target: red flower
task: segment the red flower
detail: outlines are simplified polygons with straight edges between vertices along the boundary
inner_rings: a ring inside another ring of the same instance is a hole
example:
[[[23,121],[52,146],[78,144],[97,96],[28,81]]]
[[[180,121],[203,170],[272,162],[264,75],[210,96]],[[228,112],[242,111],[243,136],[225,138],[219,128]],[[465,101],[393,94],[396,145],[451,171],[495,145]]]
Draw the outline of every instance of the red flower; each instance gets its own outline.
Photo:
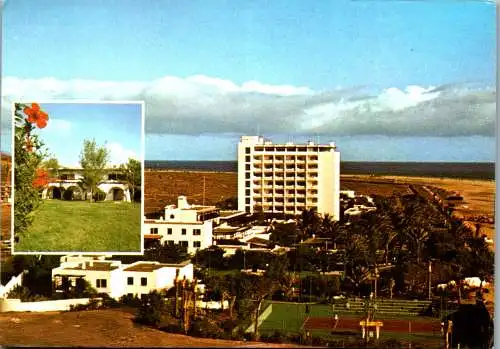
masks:
[[[48,172],[44,169],[39,167],[36,171],[34,180],[33,181],[33,186],[38,189],[45,187],[49,182],[49,177]]]
[[[46,127],[48,122],[48,114],[42,111],[40,108],[39,104],[33,102],[31,107],[25,107],[23,111],[28,116],[27,119],[28,122],[38,125],[36,126],[41,129]]]

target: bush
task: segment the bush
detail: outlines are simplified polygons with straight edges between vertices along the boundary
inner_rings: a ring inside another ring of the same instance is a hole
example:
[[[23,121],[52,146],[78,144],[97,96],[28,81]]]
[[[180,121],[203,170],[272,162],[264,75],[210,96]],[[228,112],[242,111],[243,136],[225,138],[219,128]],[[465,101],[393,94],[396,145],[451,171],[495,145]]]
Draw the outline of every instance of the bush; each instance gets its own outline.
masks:
[[[226,337],[226,335],[223,329],[219,327],[218,323],[214,320],[210,319],[206,317],[204,319],[198,320],[193,321],[189,330],[189,335],[197,337],[202,337],[218,339],[222,339]]]
[[[120,304],[135,308],[139,308],[141,305],[142,304],[140,299],[136,296],[132,295],[123,295],[119,300],[119,304]]]
[[[274,331],[275,332],[262,334],[260,340],[265,342],[274,343],[284,343],[288,342],[289,336],[287,336],[286,332],[284,332],[280,330],[276,330]]]
[[[154,291],[147,295],[143,296],[141,300],[141,304],[135,319],[136,322],[147,325],[158,327],[162,321],[162,317],[166,311],[166,305],[163,299],[159,293]]]
[[[89,300],[89,303],[85,304],[70,305],[69,311],[77,311],[96,310],[101,309],[102,307],[101,301],[98,299],[94,298]]]
[[[106,197],[106,193],[103,191],[99,189],[98,189],[96,193],[93,194],[93,197],[94,201],[104,201]]]

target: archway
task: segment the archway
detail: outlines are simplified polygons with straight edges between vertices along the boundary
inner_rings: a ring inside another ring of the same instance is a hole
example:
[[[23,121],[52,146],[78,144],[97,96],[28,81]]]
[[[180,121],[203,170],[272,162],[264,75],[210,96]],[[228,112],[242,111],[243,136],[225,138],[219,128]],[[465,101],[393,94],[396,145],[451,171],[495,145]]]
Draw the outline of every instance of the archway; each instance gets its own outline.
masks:
[[[81,188],[80,188],[76,186],[71,186],[66,189],[63,194],[63,199],[66,200],[72,201],[73,200],[83,200],[83,194]]]
[[[48,198],[53,199],[62,199],[62,192],[61,188],[52,186],[48,188],[48,192],[47,194]]]
[[[112,187],[108,193],[108,195],[109,199],[113,201],[123,201],[125,197],[124,190],[120,188],[116,187]]]

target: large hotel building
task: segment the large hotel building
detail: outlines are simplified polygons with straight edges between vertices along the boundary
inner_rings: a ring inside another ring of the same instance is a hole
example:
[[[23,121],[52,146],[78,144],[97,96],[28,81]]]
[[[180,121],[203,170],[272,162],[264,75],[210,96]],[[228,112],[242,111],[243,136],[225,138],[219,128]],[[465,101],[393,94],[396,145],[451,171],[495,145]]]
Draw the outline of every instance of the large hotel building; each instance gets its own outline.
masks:
[[[316,209],[319,214],[328,214],[335,220],[339,220],[340,163],[340,155],[334,143],[323,145],[313,143],[301,144],[288,143],[284,144],[275,144],[259,136],[242,136],[238,145],[238,210],[252,213],[261,211],[291,214],[298,214],[307,209]]]

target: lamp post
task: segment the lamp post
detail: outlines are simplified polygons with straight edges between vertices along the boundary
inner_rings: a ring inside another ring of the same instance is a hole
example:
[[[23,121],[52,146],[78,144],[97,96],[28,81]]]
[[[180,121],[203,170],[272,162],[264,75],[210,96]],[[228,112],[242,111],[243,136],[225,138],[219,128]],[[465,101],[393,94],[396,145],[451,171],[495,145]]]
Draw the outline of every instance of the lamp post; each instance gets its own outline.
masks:
[[[428,299],[431,300],[432,296],[432,292],[431,288],[432,282],[431,278],[432,276],[432,262],[433,261],[429,260],[428,273],[429,271],[428,284]]]

